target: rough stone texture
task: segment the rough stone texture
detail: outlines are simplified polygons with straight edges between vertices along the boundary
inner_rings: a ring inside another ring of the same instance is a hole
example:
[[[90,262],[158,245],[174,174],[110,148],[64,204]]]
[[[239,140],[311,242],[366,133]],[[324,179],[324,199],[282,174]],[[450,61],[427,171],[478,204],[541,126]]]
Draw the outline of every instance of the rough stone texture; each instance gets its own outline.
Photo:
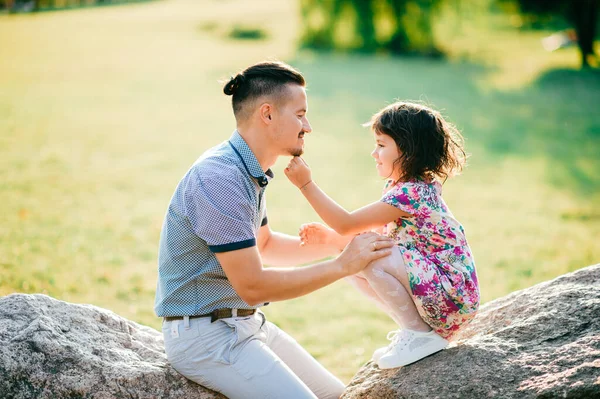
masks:
[[[21,399],[30,398],[196,398],[224,398],[219,395],[185,379],[168,365],[164,352],[162,334],[153,329],[135,323],[104,309],[88,305],[77,305],[59,301],[44,295],[14,294],[0,298],[0,397]]]
[[[352,380],[343,398],[558,398],[600,398],[600,265],[595,265],[490,302],[483,306],[475,320],[463,331],[450,348],[407,367],[394,370],[381,371],[371,363],[362,368]],[[164,354],[162,336],[159,332],[125,319],[107,310],[88,305],[76,305],[56,300],[47,296],[15,294],[0,298],[0,398],[203,398],[224,398],[219,395],[187,380],[169,367]]]
[[[412,398],[600,398],[600,265],[588,267],[490,302],[481,307],[479,314],[448,349],[406,367],[392,370],[380,370],[371,362],[364,366],[353,378],[342,398]]]

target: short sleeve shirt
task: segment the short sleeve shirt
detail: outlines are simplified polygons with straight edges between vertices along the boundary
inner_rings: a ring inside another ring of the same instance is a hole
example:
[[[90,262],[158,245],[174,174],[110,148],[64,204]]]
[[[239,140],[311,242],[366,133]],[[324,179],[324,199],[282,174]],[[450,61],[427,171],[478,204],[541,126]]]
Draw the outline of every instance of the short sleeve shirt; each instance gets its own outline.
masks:
[[[262,305],[251,306],[244,302],[232,287],[214,253],[231,251],[255,246],[259,228],[267,223],[266,208],[264,192],[269,181],[273,176],[271,171],[264,172],[250,148],[239,133],[235,131],[229,140],[205,152],[192,166],[179,183],[172,197],[165,216],[160,238],[158,262],[158,279],[155,302],[155,311],[158,316],[187,316],[205,314],[219,308],[237,308],[252,309]]]

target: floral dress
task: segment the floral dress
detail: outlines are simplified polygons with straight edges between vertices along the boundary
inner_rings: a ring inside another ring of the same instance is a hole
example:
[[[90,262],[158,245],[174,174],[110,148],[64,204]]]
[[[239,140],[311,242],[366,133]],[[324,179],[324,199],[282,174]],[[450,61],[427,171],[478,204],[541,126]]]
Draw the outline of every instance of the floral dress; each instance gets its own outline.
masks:
[[[412,215],[412,217],[389,222],[384,228],[384,233],[393,239],[399,247],[403,257],[413,298],[421,317],[437,333],[448,340],[475,316],[479,305],[479,289],[473,256],[467,243],[463,227],[453,216],[441,196],[442,186],[437,180],[430,183],[418,180],[393,184],[390,180],[386,185],[381,201]]]

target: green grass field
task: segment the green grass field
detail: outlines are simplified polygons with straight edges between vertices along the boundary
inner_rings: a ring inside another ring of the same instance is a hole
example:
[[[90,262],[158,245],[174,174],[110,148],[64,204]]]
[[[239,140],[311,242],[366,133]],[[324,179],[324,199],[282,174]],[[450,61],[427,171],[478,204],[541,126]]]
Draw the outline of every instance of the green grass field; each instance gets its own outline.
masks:
[[[372,138],[361,125],[371,114],[397,98],[427,101],[460,127],[466,138],[471,163],[462,175],[445,183],[445,200],[465,227],[477,261],[483,299],[488,300],[600,261],[600,73],[576,71],[578,56],[574,49],[545,54],[538,40],[548,32],[519,32],[507,26],[502,18],[470,15],[462,22],[438,26],[449,60],[318,54],[297,49],[300,24],[296,3],[271,0],[262,2],[173,0],[36,15],[0,16],[0,296],[15,292],[44,293],[70,302],[94,304],[158,329],[161,321],[153,313],[158,238],[166,206],[179,179],[202,151],[228,138],[235,126],[227,97],[222,94],[220,81],[253,62],[273,56],[291,63],[304,73],[309,83],[309,117],[315,131],[307,139],[306,157],[320,186],[350,210],[378,199],[382,185],[370,156]],[[347,382],[385,338],[394,324],[342,281],[307,297],[268,306],[265,311],[271,320],[288,331],[327,367]],[[271,229],[294,234],[301,223],[319,219],[283,175],[284,158],[274,168],[277,177],[267,192]],[[260,28],[267,36],[260,40],[232,40],[229,31]]]

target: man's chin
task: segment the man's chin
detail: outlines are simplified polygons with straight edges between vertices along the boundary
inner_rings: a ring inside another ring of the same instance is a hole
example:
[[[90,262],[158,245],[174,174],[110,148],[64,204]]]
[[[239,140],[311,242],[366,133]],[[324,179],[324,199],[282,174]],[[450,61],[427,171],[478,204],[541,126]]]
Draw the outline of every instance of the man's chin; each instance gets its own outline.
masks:
[[[303,155],[304,152],[303,148],[296,148],[288,150],[289,155],[290,155],[294,157],[298,157],[302,155]]]

